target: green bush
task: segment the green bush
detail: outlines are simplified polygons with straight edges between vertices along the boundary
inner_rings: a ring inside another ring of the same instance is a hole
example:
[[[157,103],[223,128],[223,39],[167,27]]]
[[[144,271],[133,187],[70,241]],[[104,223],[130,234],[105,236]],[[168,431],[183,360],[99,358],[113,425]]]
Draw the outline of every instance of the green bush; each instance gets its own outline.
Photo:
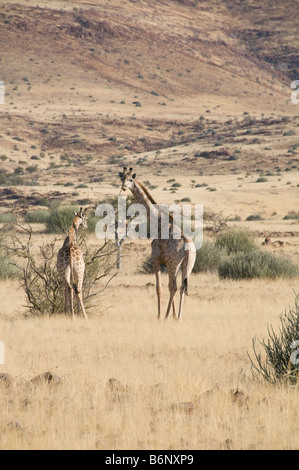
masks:
[[[195,273],[213,271],[218,271],[219,265],[223,262],[226,257],[226,250],[210,242],[204,242],[200,250],[197,251],[196,259],[193,271]]]
[[[9,184],[9,181],[7,173],[5,170],[0,170],[0,186],[5,186]]]
[[[262,216],[259,214],[255,214],[248,216],[246,219],[246,221],[260,221],[264,220]]]
[[[48,212],[48,216],[46,217],[46,211],[44,211],[45,219],[43,223],[47,223],[46,224],[46,231],[49,233],[62,234],[66,234],[72,225],[73,221],[75,217],[74,212],[78,211],[79,207],[69,207],[59,207],[53,208]],[[100,218],[95,217],[92,213],[88,213],[88,232],[94,232],[96,225]],[[29,217],[34,219],[34,213]],[[37,223],[41,223],[43,222],[35,222]],[[42,219],[42,214],[40,219]],[[34,223],[33,221],[30,223]]]
[[[99,221],[99,218],[94,216],[93,214],[88,214],[88,232],[90,233],[95,232],[95,230],[96,226]]]
[[[252,359],[248,353],[251,362],[252,372],[255,378],[262,379],[272,383],[287,381],[292,384],[298,383],[298,377],[299,367],[296,363],[298,359],[298,345],[294,342],[299,340],[299,296],[297,295],[295,301],[295,305],[287,311],[281,316],[279,332],[275,332],[272,326],[268,327],[268,340],[258,341],[260,345],[263,349],[265,354],[257,351],[257,339],[253,338],[253,348],[254,358]]]
[[[191,202],[191,199],[189,197],[185,197],[181,199],[181,201],[182,203],[187,202],[189,202],[187,203]]]
[[[216,242],[216,246],[226,251],[228,255],[237,253],[242,252],[247,253],[257,249],[253,236],[247,231],[241,229],[237,229],[233,228],[225,231],[221,233],[217,236]]]
[[[17,277],[17,270],[14,265],[11,264],[12,260],[8,257],[6,256],[2,253],[0,253],[0,280],[5,280],[15,278]]]
[[[16,215],[10,212],[9,213],[5,213],[0,215],[0,223],[4,224],[15,223],[16,221]]]
[[[256,182],[259,183],[261,183],[268,182],[267,178],[263,177],[259,177],[261,178],[258,178]]]
[[[293,278],[299,275],[299,268],[286,258],[276,256],[271,253],[256,250],[251,252],[237,254],[223,262],[219,267],[218,272],[220,278],[225,279],[227,278],[236,280],[243,279],[266,278],[270,279],[285,278]]]
[[[68,231],[72,224],[74,219],[74,208],[70,207],[57,207],[59,208],[54,208],[49,211],[49,215],[46,221],[46,228],[48,233],[56,233],[56,234],[60,233],[64,234]]]
[[[37,210],[28,212],[27,213],[25,217],[25,221],[30,224],[46,224],[48,221],[50,211],[41,209]]]
[[[286,215],[283,219],[284,220],[298,220],[299,218],[299,213],[297,212],[295,213],[290,213]]]

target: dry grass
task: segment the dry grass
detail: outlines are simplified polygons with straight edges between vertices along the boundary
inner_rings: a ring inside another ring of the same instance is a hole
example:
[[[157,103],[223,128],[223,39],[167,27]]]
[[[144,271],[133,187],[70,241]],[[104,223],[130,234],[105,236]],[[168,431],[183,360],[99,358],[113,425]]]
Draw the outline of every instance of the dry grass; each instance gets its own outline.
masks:
[[[22,299],[16,297],[11,283],[2,286],[7,292],[0,321],[1,340],[5,341],[7,366],[0,366],[0,372],[7,372],[18,378],[17,384],[1,391],[0,444],[1,449],[116,449],[247,449],[296,448],[299,444],[296,429],[298,418],[298,394],[296,389],[276,388],[252,380],[247,352],[251,350],[251,339],[256,333],[261,337],[266,334],[266,323],[277,324],[280,312],[294,300],[295,281],[264,282],[220,282],[217,277],[210,275],[193,275],[191,292],[186,304],[183,322],[157,322],[156,316],[155,291],[151,276],[123,275],[88,323],[78,318],[74,322],[65,316],[46,318],[24,317],[20,307]],[[34,386],[25,382],[49,369],[63,378],[63,384]],[[106,388],[110,378],[116,378],[120,383],[116,389]],[[22,428],[6,426],[12,422],[19,422]],[[10,309],[13,297],[15,310]],[[241,393],[231,394],[236,388]]]
[[[267,235],[279,243],[264,248],[285,255],[298,264],[299,222],[282,218],[298,208],[298,108],[290,103],[291,81],[296,78],[297,16],[285,2],[266,2],[263,8],[254,8],[255,0],[236,2],[204,1],[200,2],[167,0],[160,2],[54,0],[50,4],[42,0],[5,0],[0,8],[1,63],[5,66],[0,80],[6,84],[6,102],[1,107],[1,172],[21,174],[21,182],[35,185],[0,189],[1,215],[14,209],[22,215],[45,200],[67,204],[88,198],[90,207],[107,197],[119,194],[117,175],[119,164],[133,165],[139,179],[154,184],[153,197],[160,203],[170,204],[187,197],[194,203],[203,203],[206,210],[241,219],[237,224],[255,232],[259,245]],[[0,367],[0,373],[12,374],[17,380],[7,389],[0,379],[0,449],[298,449],[298,389],[273,387],[253,381],[247,356],[253,335],[267,336],[267,323],[277,325],[280,314],[294,301],[297,281],[221,281],[214,275],[193,275],[182,323],[157,321],[154,277],[136,274],[136,268],[150,252],[148,243],[125,244],[124,268],[87,322],[62,316],[37,318],[25,315],[23,295],[14,282],[1,283],[0,341],[5,343],[6,365]],[[64,379],[60,385],[33,384],[27,381],[49,369]],[[43,225],[34,225],[36,247],[53,239],[43,232]],[[264,221],[246,222],[247,216],[260,214]],[[170,178],[182,186],[172,194]],[[256,183],[258,176],[265,176],[268,182]],[[270,36],[264,39],[265,22]],[[38,172],[26,171],[36,164]]]

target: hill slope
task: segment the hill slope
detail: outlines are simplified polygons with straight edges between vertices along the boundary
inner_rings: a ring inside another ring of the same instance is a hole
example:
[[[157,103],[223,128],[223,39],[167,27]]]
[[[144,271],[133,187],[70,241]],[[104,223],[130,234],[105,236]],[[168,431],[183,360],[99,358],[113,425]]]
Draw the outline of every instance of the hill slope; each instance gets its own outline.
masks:
[[[236,166],[230,163],[223,169],[223,161],[227,161],[240,146],[251,145],[238,167],[245,170],[268,164],[259,148],[261,134],[263,147],[271,144],[273,159],[284,158],[288,149],[295,144],[298,108],[290,103],[290,84],[298,72],[296,41],[296,5],[291,12],[284,2],[230,1],[217,1],[125,0],[72,2],[71,8],[66,1],[45,2],[24,0],[17,3],[5,1],[0,8],[1,80],[6,84],[6,104],[1,106],[1,148],[3,169],[26,180],[39,177],[42,183],[57,180],[57,174],[70,180],[78,166],[84,166],[83,177],[89,182],[94,172],[95,161],[100,163],[104,176],[112,163],[137,162],[145,168],[148,162],[158,165],[179,166],[183,173],[194,166],[194,154],[209,152],[201,161],[201,172],[208,166],[208,172],[229,171]],[[279,134],[286,134],[285,143],[273,147],[273,138]],[[178,154],[170,156],[166,148],[178,149]],[[148,152],[140,157],[137,152]],[[216,144],[218,153],[212,153]]]

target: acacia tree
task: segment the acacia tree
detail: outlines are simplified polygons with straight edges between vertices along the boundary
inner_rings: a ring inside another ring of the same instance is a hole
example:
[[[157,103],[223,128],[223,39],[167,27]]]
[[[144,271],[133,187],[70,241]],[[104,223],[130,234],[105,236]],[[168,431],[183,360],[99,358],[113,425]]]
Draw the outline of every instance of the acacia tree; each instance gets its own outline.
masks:
[[[217,236],[220,232],[226,229],[227,229],[230,216],[225,216],[223,215],[223,211],[217,212],[211,211],[211,210],[204,213],[204,219],[207,230],[211,231],[213,235],[213,236]]]
[[[2,245],[9,254],[12,259],[11,264],[16,268],[16,275],[26,295],[27,307],[31,313],[35,315],[60,313],[64,311],[64,289],[63,282],[58,273],[56,268],[56,264],[58,249],[58,241],[56,238],[49,243],[43,244],[36,249],[36,245],[32,239],[33,233],[31,227],[25,227],[17,223],[14,226],[26,236],[21,236],[15,233],[11,238],[10,244],[2,241]],[[99,248],[89,248],[89,244],[86,238],[81,236],[79,243],[83,252],[86,265],[83,289],[84,302],[87,309],[96,306],[96,299],[108,286],[112,280],[117,274],[115,267],[116,259],[116,252],[115,245],[107,241]]]

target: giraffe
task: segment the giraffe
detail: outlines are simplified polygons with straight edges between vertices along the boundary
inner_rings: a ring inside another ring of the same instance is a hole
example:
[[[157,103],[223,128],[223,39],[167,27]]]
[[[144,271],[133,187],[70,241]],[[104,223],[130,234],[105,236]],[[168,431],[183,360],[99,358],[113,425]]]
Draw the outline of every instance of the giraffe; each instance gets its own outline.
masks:
[[[176,318],[176,313],[174,299],[177,289],[177,277],[180,267],[182,267],[182,282],[180,292],[180,300],[179,311],[177,319],[181,320],[184,298],[185,294],[188,295],[188,280],[194,266],[196,257],[196,250],[193,241],[182,232],[174,223],[169,223],[169,239],[163,239],[161,236],[161,216],[158,225],[158,238],[152,241],[152,261],[156,278],[156,288],[158,303],[158,319],[161,319],[161,297],[162,293],[161,274],[161,265],[165,264],[168,270],[169,282],[169,290],[170,294],[165,319],[169,317],[171,306],[173,310],[173,317]],[[123,171],[118,173],[122,183],[121,190],[129,189],[135,197],[139,204],[143,204],[146,208],[148,221],[151,221],[151,214],[157,212],[157,204],[143,184],[137,181],[132,168],[129,170],[124,166]],[[174,235],[174,229],[179,230],[181,236],[179,240]]]
[[[75,218],[62,247],[59,251],[57,259],[57,269],[60,276],[64,282],[65,294],[65,313],[68,313],[70,307],[73,318],[74,317],[73,292],[74,290],[77,299],[78,311],[79,313],[81,307],[83,314],[86,319],[88,318],[84,307],[82,293],[82,289],[85,267],[85,262],[77,241],[78,230],[81,224],[85,228],[87,228],[87,223],[88,219],[86,215],[87,209],[83,212],[82,207],[78,213],[75,212]]]

